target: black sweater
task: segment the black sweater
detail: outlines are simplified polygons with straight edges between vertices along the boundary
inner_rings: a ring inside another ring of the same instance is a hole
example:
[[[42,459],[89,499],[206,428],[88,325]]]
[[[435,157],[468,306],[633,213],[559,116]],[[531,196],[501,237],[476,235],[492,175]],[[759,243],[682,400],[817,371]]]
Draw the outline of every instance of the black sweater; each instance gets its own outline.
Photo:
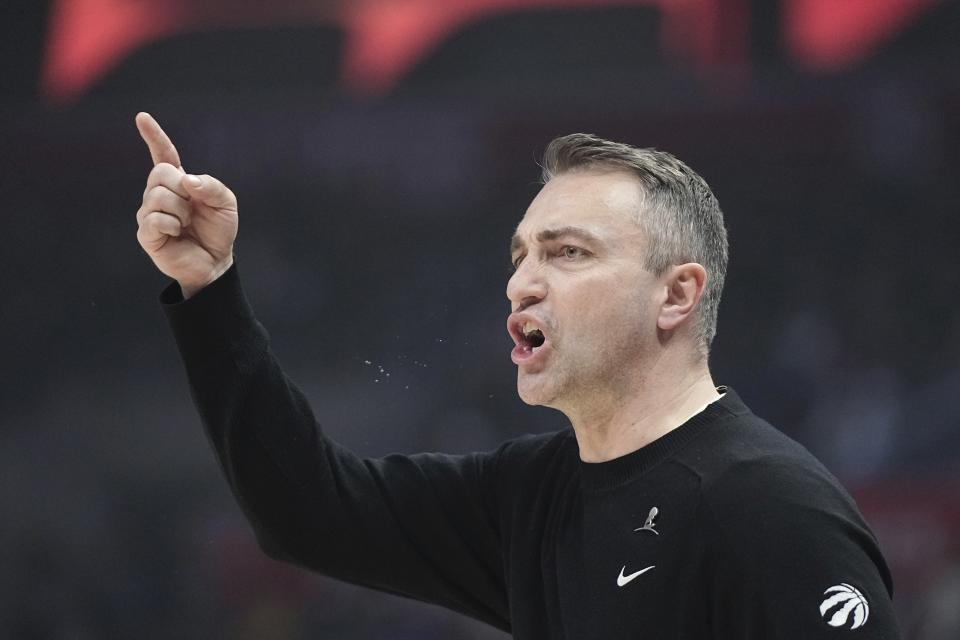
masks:
[[[184,362],[194,400],[223,471],[263,550],[271,556],[342,580],[445,606],[511,632],[517,639],[732,639],[899,638],[891,607],[892,581],[875,539],[845,489],[810,453],[751,412],[733,390],[681,426],[637,451],[605,463],[582,463],[573,431],[519,437],[489,452],[460,455],[430,453],[362,459],[324,436],[302,392],[288,379],[269,347],[269,338],[244,296],[235,264],[226,274],[185,302],[175,281],[162,292],[161,300]]]

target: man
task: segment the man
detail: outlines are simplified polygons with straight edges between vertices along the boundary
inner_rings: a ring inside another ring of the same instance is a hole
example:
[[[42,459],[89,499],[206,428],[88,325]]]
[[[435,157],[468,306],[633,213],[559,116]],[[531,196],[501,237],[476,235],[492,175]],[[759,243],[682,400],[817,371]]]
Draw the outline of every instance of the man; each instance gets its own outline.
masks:
[[[554,407],[570,418],[571,430],[510,440],[491,452],[457,456],[426,454],[363,460],[323,436],[303,395],[283,372],[242,291],[232,249],[237,230],[237,199],[213,177],[185,174],[173,145],[149,115],[139,113],[136,121],[155,162],[138,216],[138,240],[160,270],[175,280],[160,295],[187,370],[192,394],[229,483],[266,554],[343,580],[449,607],[527,639],[714,638],[897,638],[890,576],[872,533],[841,486],[806,450],[751,413],[731,388],[714,386],[707,363],[727,261],[726,232],[718,203],[702,178],[669,154],[576,134],[551,141],[544,159],[544,185],[517,228],[511,247],[515,271],[507,286],[518,390],[525,402]]]

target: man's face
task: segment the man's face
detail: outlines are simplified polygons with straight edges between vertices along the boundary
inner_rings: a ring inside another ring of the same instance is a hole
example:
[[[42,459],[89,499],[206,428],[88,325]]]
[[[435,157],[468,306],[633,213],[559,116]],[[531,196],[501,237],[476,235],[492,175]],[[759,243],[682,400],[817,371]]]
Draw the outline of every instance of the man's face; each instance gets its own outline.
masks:
[[[508,318],[508,330],[517,344],[511,355],[518,368],[518,393],[525,402],[565,409],[611,399],[638,383],[657,341],[657,314],[664,288],[658,286],[657,278],[643,268],[645,236],[634,220],[642,204],[642,186],[629,172],[590,172],[565,173],[550,180],[531,203],[514,236],[511,256],[517,269],[506,286],[513,313]],[[534,327],[540,330],[544,339],[541,343]]]

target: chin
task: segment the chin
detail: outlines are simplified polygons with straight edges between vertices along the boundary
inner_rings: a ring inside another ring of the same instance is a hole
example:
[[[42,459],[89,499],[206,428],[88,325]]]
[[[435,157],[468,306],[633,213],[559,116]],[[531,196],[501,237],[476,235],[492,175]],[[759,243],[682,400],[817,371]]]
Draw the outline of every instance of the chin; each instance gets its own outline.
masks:
[[[529,394],[524,392],[518,388],[518,394],[521,400],[526,404],[532,406],[539,406],[543,404],[542,402],[538,400],[536,396],[532,396]]]
[[[518,373],[517,386],[517,391],[520,398],[524,403],[533,406],[549,406],[553,398],[554,394],[547,381],[540,379],[536,376],[524,375]]]

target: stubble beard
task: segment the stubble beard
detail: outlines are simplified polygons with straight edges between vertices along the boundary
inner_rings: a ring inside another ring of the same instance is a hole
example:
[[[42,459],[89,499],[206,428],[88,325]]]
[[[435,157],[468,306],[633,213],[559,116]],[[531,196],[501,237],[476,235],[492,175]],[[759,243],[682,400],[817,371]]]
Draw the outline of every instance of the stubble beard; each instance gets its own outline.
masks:
[[[593,354],[589,356],[554,352],[551,362],[540,371],[530,374],[518,370],[517,386],[519,395],[524,402],[531,405],[549,407],[560,411],[569,416],[571,412],[596,403],[610,402],[612,384],[610,368],[612,349],[593,349]],[[573,356],[568,359],[562,356]]]
[[[654,355],[649,340],[637,326],[622,329],[620,340],[612,341],[605,336],[595,343],[584,344],[582,340],[576,344],[581,348],[574,352],[556,352],[546,368],[533,375],[518,372],[518,391],[525,402],[532,405],[546,406],[560,411],[568,416],[603,413],[637,392],[638,385],[642,385],[648,363]]]

